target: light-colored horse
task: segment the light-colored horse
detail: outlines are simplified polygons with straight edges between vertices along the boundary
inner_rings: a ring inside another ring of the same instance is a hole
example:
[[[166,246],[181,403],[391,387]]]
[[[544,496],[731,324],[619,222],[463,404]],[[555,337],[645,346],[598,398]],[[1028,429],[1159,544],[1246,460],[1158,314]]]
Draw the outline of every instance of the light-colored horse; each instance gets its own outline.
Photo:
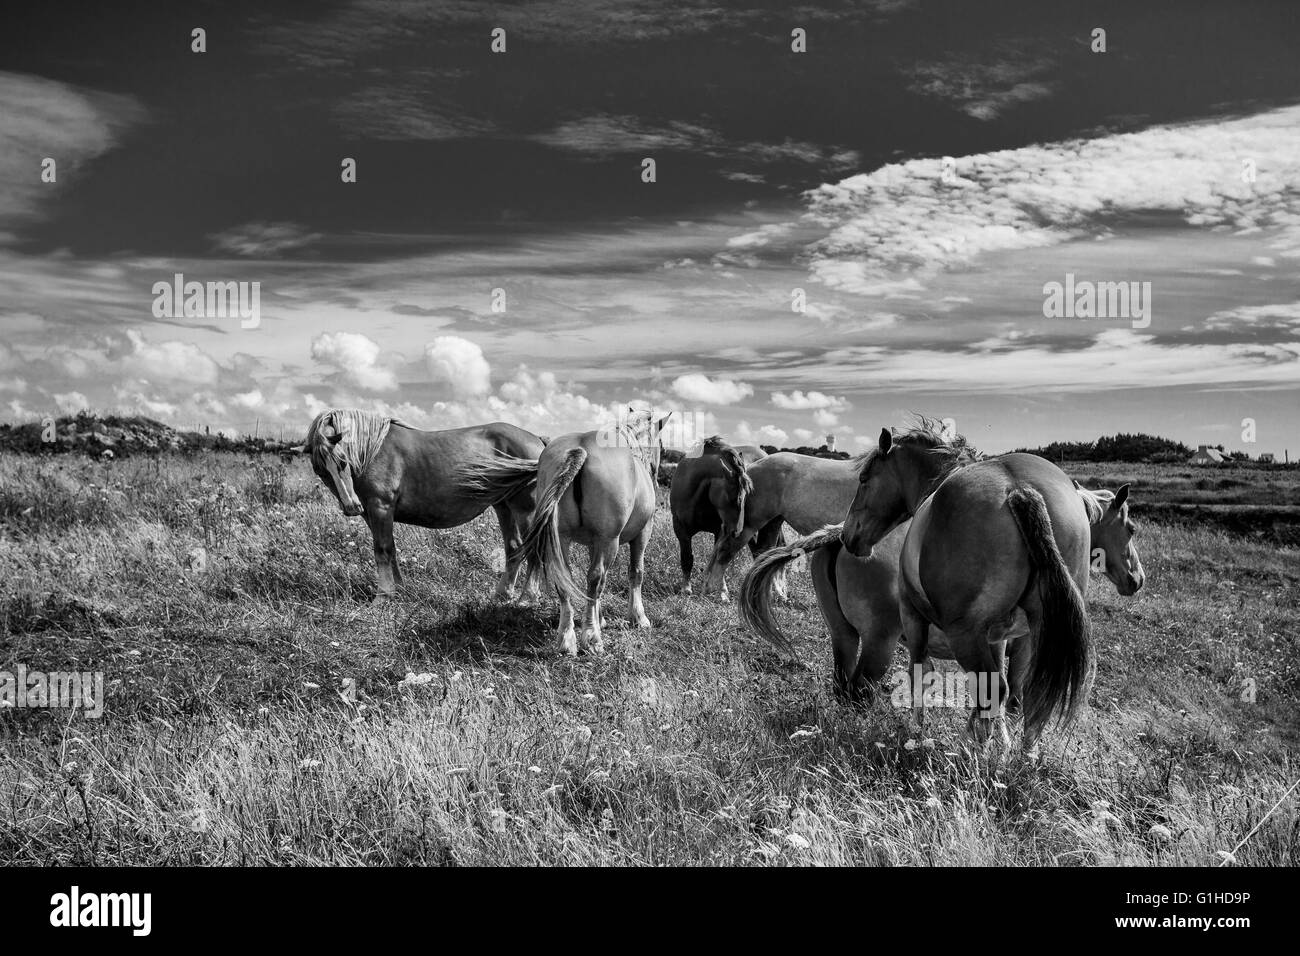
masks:
[[[842,524],[833,525],[764,553],[744,576],[739,607],[743,620],[760,636],[789,657],[795,650],[772,617],[769,594],[772,577],[779,569],[802,554],[808,554],[811,580],[833,644],[834,686],[837,695],[853,703],[871,704],[874,690],[889,668],[902,630],[898,581],[899,558],[911,521],[907,521],[886,535],[865,559],[854,556],[841,546]],[[1143,572],[1133,539],[1135,530],[1127,512],[1128,484],[1117,492],[1084,489],[1075,485],[1089,518],[1093,569],[1101,569],[1121,594],[1130,595],[1142,586]],[[1027,618],[1019,609],[1004,636],[1010,662],[1025,646],[1015,640],[1028,634]],[[931,658],[954,659],[943,631],[932,628],[927,652]],[[1023,687],[1011,681],[1007,712],[1015,712],[1022,698]],[[1018,680],[1024,671],[1011,666],[1010,671]]]
[[[423,431],[391,417],[358,410],[332,409],[315,416],[302,451],[310,456],[314,471],[337,498],[345,516],[363,515],[372,533],[378,580],[377,599],[393,596],[402,580],[395,551],[393,522],[443,530],[465,524],[492,506],[501,529],[506,561],[495,591],[497,597],[510,597],[518,575],[519,561],[511,557],[534,505],[533,490],[536,479],[536,459],[544,447],[542,439],[518,427],[503,422],[439,431]],[[517,464],[513,470],[502,470],[493,486],[476,486],[464,481],[460,470],[465,460],[492,455]]]
[[[826,525],[842,521],[858,487],[858,469],[852,460],[825,459],[789,452],[777,452],[756,463],[747,470],[753,487],[747,496],[743,526],[740,533],[719,538],[710,566],[705,593],[716,590],[725,594],[725,576],[727,568],[742,546],[762,532],[771,538],[770,545],[779,542],[782,521],[791,525],[798,534],[809,534]],[[787,600],[784,577],[775,582],[778,599]],[[777,528],[777,534],[771,537],[766,528]]]
[[[693,536],[700,533],[713,534],[714,548],[706,574],[711,574],[717,557],[719,540],[725,536],[743,531],[749,495],[754,487],[747,471],[750,466],[769,457],[759,447],[750,445],[731,446],[718,435],[704,440],[699,454],[687,456],[679,462],[673,475],[669,497],[674,533],[678,541],[682,576],[681,593],[691,594],[691,575],[694,564]],[[782,524],[777,519],[748,541],[755,558],[763,550],[780,542]],[[721,600],[728,600],[725,573],[721,579]]]
[[[952,654],[965,671],[976,676],[977,698],[970,725],[978,740],[986,740],[1008,696],[1003,670],[1005,635],[1019,607],[1027,618],[1030,654],[1015,654],[1010,681],[1024,686],[1025,750],[1032,751],[1040,734],[1054,717],[1069,722],[1083,703],[1091,675],[1090,628],[1085,596],[1091,535],[1087,515],[1070,479],[1048,460],[1021,452],[962,464],[963,440],[947,437],[933,421],[923,420],[921,426],[895,438],[888,428],[882,431],[877,449],[862,458],[859,488],[845,521],[842,539],[847,550],[864,558],[893,528],[912,517],[900,556],[900,614],[913,668],[924,666],[932,626],[943,631]],[[1005,723],[999,723],[1005,742],[1009,744]]]
[[[564,653],[576,655],[580,645],[575,632],[573,602],[585,603],[581,645],[597,653],[603,650],[601,602],[607,572],[622,544],[629,544],[629,619],[635,626],[650,627],[643,605],[644,553],[650,537],[656,506],[656,475],[662,450],[659,436],[667,416],[657,420],[648,411],[633,412],[627,421],[599,431],[568,434],[553,438],[539,457],[537,504],[518,553],[530,560],[530,575],[541,574],[556,591],[560,601],[559,644]],[[585,591],[574,580],[566,557],[572,541],[587,546],[590,558]]]

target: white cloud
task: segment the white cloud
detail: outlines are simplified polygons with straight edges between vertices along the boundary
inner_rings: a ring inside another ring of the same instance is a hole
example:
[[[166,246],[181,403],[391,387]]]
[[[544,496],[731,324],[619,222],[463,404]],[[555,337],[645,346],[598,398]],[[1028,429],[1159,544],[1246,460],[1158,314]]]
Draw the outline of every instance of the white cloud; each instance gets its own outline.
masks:
[[[219,380],[220,368],[215,361],[195,345],[174,340],[150,343],[140,331],[132,329],[125,332],[132,350],[121,360],[124,372],[149,380],[173,381],[202,385],[213,385]]]
[[[318,335],[312,342],[311,351],[312,358],[337,369],[345,381],[360,388],[372,391],[391,391],[397,389],[398,383],[392,371],[377,364],[380,353],[379,345],[364,335],[350,332],[335,332]]]
[[[753,387],[747,383],[724,378],[711,379],[702,373],[690,373],[677,377],[672,384],[672,389],[677,396],[686,401],[710,405],[732,405],[754,394]]]
[[[85,395],[76,391],[64,393],[57,393],[52,396],[60,415],[71,415],[89,407],[89,402]]]
[[[1126,215],[1168,213],[1197,228],[1223,227],[1236,230],[1277,229],[1276,248],[1300,254],[1300,107],[1288,107],[1241,119],[1152,129],[1089,140],[1057,143],[957,158],[953,180],[946,183],[942,158],[918,159],[891,165],[810,191],[807,220],[821,225],[826,235],[810,247],[812,276],[833,287],[867,296],[916,290],[919,278],[968,263],[987,253],[1048,246],[1090,236],[1103,236]],[[1243,182],[1243,159],[1253,159],[1259,172],[1255,182]]]
[[[837,413],[846,412],[851,406],[847,399],[812,390],[805,392],[797,389],[788,394],[777,392],[772,393],[770,402],[779,408],[786,410],[826,410]]]
[[[425,346],[425,354],[428,371],[435,381],[448,383],[456,396],[480,396],[491,391],[491,369],[480,347],[474,342],[455,336],[439,336]]]

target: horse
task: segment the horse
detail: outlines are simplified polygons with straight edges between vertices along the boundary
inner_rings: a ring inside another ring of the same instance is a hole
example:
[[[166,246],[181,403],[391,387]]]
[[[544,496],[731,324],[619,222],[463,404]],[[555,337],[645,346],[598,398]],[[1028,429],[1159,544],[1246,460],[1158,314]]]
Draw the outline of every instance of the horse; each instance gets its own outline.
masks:
[[[510,557],[522,539],[522,530],[532,510],[537,458],[544,446],[542,438],[503,422],[437,431],[420,430],[396,418],[358,410],[332,409],[319,413],[309,427],[303,451],[310,456],[313,470],[333,493],[347,517],[363,516],[372,533],[378,580],[377,600],[393,597],[402,579],[394,547],[393,522],[443,530],[465,524],[492,506],[501,530],[506,559],[494,593],[498,599],[512,596],[519,570],[519,560]],[[466,459],[490,454],[505,457],[514,467],[499,471],[495,484],[476,486],[463,480],[460,469]]]
[[[694,564],[693,537],[701,532],[714,535],[714,548],[707,573],[712,573],[720,537],[744,531],[747,497],[754,488],[746,467],[767,458],[767,454],[756,446],[748,445],[733,447],[717,435],[704,440],[700,455],[684,457],[678,464],[672,478],[669,495],[674,534],[678,540],[682,575],[681,593],[692,594],[691,575]],[[748,542],[752,553],[756,558],[760,551],[779,543],[781,536],[781,522],[773,521]],[[721,600],[728,601],[727,586],[724,571],[721,587]]]
[[[976,679],[977,691],[969,727],[978,741],[985,742],[1007,699],[1007,679],[1002,675],[1006,633],[1018,607],[1027,619],[1029,654],[1016,654],[1011,662],[1010,683],[1024,687],[1024,750],[1032,752],[1042,731],[1053,721],[1070,723],[1085,699],[1093,668],[1086,594],[1091,535],[1087,514],[1069,478],[1055,465],[1039,456],[1019,453],[968,461],[966,440],[946,434],[933,420],[923,419],[917,427],[895,438],[888,427],[882,430],[877,447],[859,458],[860,482],[841,534],[846,550],[865,558],[892,529],[912,517],[899,558],[899,609],[913,667],[923,667],[932,626],[942,630],[955,660]],[[1005,723],[1000,724],[1004,743],[1010,745]]]
[[[656,421],[648,411],[633,411],[629,419],[602,430],[562,435],[552,440],[539,456],[537,468],[537,500],[528,528],[516,553],[516,560],[528,558],[530,579],[539,574],[556,591],[561,607],[558,635],[560,650],[570,655],[577,655],[580,645],[575,633],[573,602],[586,603],[581,645],[592,652],[603,652],[601,602],[606,574],[622,544],[629,544],[629,619],[634,626],[651,627],[643,605],[644,553],[650,537],[656,506],[656,475],[662,450],[659,436],[668,415]],[[585,592],[574,580],[566,557],[571,542],[583,543],[590,553]]]
[[[765,552],[748,571],[742,584],[739,608],[743,621],[757,634],[790,658],[795,650],[771,616],[769,590],[773,576],[787,563],[807,553],[813,587],[832,640],[835,695],[853,704],[870,705],[874,689],[891,664],[902,627],[899,605],[898,568],[904,540],[911,525],[910,519],[891,531],[875,546],[870,557],[857,558],[841,546],[842,522]],[[1136,531],[1127,514],[1128,484],[1116,491],[1085,489],[1074,483],[1089,518],[1092,568],[1103,571],[1121,595],[1131,595],[1141,588],[1144,578],[1134,539]],[[1027,618],[1018,608],[1014,620],[1004,635],[1010,660],[1022,646],[1013,641],[1028,634]],[[932,629],[928,650],[930,658],[954,659],[944,632]],[[1023,694],[1023,686],[1012,682],[1006,711],[1015,713]],[[1023,672],[1010,668],[1018,678]]]
[[[857,470],[852,460],[825,459],[789,452],[777,452],[752,465],[747,472],[753,486],[746,499],[743,528],[718,540],[704,591],[725,591],[725,570],[744,544],[759,535],[759,547],[770,547],[781,541],[781,522],[789,523],[798,534],[808,534],[826,525],[843,520],[858,486]],[[779,600],[786,600],[784,579],[777,579],[776,588]]]

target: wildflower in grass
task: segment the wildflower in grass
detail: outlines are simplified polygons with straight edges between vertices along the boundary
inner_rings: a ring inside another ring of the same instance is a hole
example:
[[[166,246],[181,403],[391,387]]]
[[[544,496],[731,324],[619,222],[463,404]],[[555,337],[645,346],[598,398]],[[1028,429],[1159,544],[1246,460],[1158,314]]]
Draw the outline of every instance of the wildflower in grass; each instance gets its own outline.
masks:
[[[423,686],[432,682],[434,675],[426,672],[417,675],[413,672],[408,671],[406,675],[398,684],[399,689],[415,686]]]
[[[542,768],[536,765],[528,766],[528,772],[536,774],[542,774]]]
[[[1154,824],[1149,831],[1150,835],[1160,840],[1165,841],[1172,839],[1172,832],[1169,827],[1162,824]]]
[[[789,843],[797,849],[805,850],[811,848],[811,843],[806,838],[799,834],[795,833],[789,833],[786,838]]]
[[[307,771],[318,769],[322,766],[322,762],[316,759],[309,758],[301,760],[299,767],[300,770]]]
[[[612,808],[606,807],[601,811],[600,823],[601,829],[611,831],[615,829],[614,814]]]
[[[912,751],[916,749],[919,745],[916,739],[908,739],[904,744],[904,749],[908,751]]]
[[[813,725],[807,725],[799,728],[790,735],[789,739],[794,740],[803,737],[810,737],[815,736],[821,733],[820,727]]]
[[[1237,863],[1237,859],[1232,852],[1224,850],[1220,850],[1215,853],[1220,859],[1222,865],[1234,865]]]
[[[925,800],[925,805],[928,809],[935,810],[941,810],[943,806],[941,799],[938,796],[932,795]]]
[[[320,685],[313,682],[304,682],[303,686],[305,689],[312,690],[320,689]]]

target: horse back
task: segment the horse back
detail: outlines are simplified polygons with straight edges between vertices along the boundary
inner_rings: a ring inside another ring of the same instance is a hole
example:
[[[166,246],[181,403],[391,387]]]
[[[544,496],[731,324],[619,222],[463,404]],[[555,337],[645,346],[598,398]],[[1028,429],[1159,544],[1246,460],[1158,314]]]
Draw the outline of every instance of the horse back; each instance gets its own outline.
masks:
[[[1006,499],[1015,488],[1032,488],[1044,497],[1057,545],[1071,571],[1078,569],[1086,586],[1089,532],[1086,516],[1069,479],[1052,464],[1036,456],[1015,455],[981,461],[955,472],[918,508],[902,551],[901,566],[904,582],[920,600],[920,606],[941,627],[960,618],[978,614],[1012,613],[1030,583],[1032,571],[1028,548]]]

